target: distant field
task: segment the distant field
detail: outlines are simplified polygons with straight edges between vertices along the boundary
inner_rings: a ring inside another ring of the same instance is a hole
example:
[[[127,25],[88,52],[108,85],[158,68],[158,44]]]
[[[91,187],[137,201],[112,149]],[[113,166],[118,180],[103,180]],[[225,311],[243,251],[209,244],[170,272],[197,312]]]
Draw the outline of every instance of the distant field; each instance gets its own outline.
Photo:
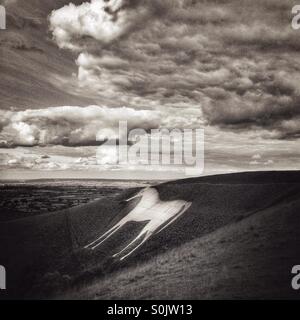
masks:
[[[54,187],[50,186],[36,186],[28,185],[26,186],[4,186],[0,187],[0,219],[1,221],[36,215],[51,212],[57,211],[80,205],[85,204],[94,200],[97,200],[112,194],[119,194],[124,189],[107,187],[63,186],[65,187],[59,186]]]
[[[0,221],[10,220],[42,214],[61,210],[85,204],[112,195],[116,195],[124,190],[134,186],[143,186],[147,183],[139,182],[114,181],[72,180],[63,180],[59,181],[55,180],[39,180],[27,182],[4,182],[0,183]]]

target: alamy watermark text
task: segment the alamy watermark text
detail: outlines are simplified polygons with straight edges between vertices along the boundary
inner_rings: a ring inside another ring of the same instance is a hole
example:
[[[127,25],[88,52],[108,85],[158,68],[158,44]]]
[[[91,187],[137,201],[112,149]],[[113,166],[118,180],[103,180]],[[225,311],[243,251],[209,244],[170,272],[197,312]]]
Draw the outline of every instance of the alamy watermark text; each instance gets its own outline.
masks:
[[[147,131],[143,129],[137,129],[129,130],[127,121],[120,121],[117,135],[112,136],[110,129],[102,130],[97,137],[97,141],[103,142],[97,151],[97,158],[98,164],[106,165],[145,166],[154,170],[159,167],[164,166],[175,166],[178,168],[184,168],[186,175],[199,175],[203,173],[204,167],[204,129],[196,129],[154,129]]]

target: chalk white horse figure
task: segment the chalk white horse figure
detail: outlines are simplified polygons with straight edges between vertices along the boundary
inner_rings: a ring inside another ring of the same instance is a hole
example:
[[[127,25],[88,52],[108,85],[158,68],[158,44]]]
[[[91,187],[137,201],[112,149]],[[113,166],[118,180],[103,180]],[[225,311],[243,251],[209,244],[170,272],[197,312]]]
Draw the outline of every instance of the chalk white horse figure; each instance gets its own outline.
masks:
[[[153,188],[146,188],[133,197],[126,201],[130,201],[135,198],[140,197],[142,198],[135,208],[104,234],[85,247],[93,250],[95,249],[107,240],[128,222],[148,222],[136,238],[129,243],[126,247],[112,257],[121,257],[120,260],[124,259],[130,255],[140,247],[153,235],[160,232],[166,228],[176,220],[191,206],[191,202],[187,202],[182,200],[166,201],[161,201],[159,198],[159,194],[157,190]],[[136,245],[130,252],[122,256],[123,253],[130,247],[136,243]]]

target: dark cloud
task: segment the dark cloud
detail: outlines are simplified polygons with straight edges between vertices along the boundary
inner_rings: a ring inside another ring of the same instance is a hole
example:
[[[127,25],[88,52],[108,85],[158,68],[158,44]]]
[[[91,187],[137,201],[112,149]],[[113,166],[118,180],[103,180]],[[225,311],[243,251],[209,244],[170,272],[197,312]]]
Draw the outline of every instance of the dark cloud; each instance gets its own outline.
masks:
[[[179,109],[178,114],[185,116],[181,123],[191,123],[187,119],[197,108],[202,115],[197,117],[197,122],[233,130],[260,130],[265,137],[292,139],[299,137],[299,95],[300,90],[299,33],[291,28],[291,11],[294,1],[266,0],[216,0],[212,1],[198,0],[169,0],[165,1],[151,0],[94,0],[90,2],[61,0],[50,1],[28,0],[21,5],[19,1],[6,1],[9,30],[0,34],[1,52],[1,108],[39,108],[61,105],[86,105],[95,104],[138,109],[153,109],[162,108],[166,114]],[[71,50],[58,50],[47,36],[48,23],[58,46]]]
[[[290,28],[292,1],[266,0],[260,1],[238,0],[195,1],[189,0],[163,1],[109,1],[95,0],[78,6],[70,5],[54,12],[50,19],[52,32],[59,46],[78,52],[78,85],[93,97],[136,108],[147,107],[185,108],[186,112],[195,107],[202,111],[203,120],[209,124],[231,129],[260,129],[269,131],[269,137],[286,138],[296,138],[300,135],[297,129],[299,122],[299,74],[300,64],[297,58],[300,48],[297,33]]]

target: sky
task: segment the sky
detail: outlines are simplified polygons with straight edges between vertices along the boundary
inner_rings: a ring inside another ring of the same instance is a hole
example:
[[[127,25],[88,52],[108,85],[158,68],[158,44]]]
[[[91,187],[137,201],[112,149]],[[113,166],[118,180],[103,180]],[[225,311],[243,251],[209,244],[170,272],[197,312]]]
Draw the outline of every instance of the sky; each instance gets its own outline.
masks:
[[[109,151],[97,155],[99,140],[114,137],[117,133],[119,121],[127,120],[129,129],[141,128],[147,131],[160,128],[177,129],[203,129],[205,140],[205,163],[204,174],[224,173],[255,170],[299,170],[300,138],[300,83],[299,32],[291,28],[293,1],[267,0],[98,0],[84,1],[7,0],[2,2],[7,11],[7,30],[0,30],[0,94],[0,178],[18,175],[23,176],[56,176],[58,172],[65,177],[91,175],[96,177],[169,178],[185,177],[181,167],[167,166],[152,169],[137,163],[130,166],[120,167],[106,163],[106,159],[114,155]]]

